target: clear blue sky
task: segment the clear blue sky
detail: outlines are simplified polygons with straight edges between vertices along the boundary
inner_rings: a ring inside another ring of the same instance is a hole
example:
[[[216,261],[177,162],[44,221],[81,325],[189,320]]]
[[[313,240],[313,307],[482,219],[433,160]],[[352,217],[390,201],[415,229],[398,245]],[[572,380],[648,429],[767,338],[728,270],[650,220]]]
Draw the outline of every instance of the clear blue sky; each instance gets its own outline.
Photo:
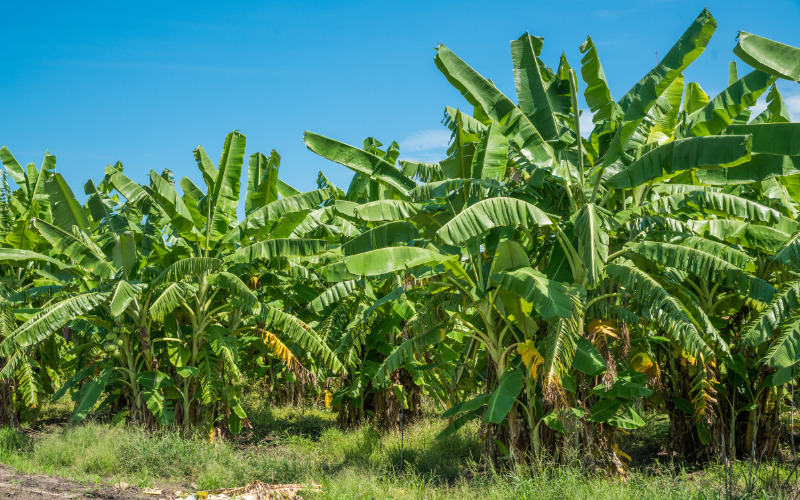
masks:
[[[438,71],[432,61],[437,43],[443,43],[514,98],[509,42],[526,31],[545,38],[543,60],[554,67],[563,50],[574,68],[580,66],[579,46],[590,33],[598,48],[614,98],[618,98],[655,64],[656,52],[663,55],[706,5],[719,23],[714,39],[686,75],[711,93],[724,89],[737,31],[744,30],[800,47],[800,6],[796,0],[765,1],[757,7],[750,1],[657,1],[627,2],[570,0],[543,2],[529,0],[522,2],[459,1],[391,2],[105,2],[92,5],[82,2],[6,2],[0,36],[2,115],[0,119],[0,143],[8,146],[21,163],[40,162],[46,149],[58,156],[58,167],[82,199],[82,185],[89,177],[102,178],[105,164],[122,161],[133,180],[146,183],[148,170],[172,169],[178,179],[186,174],[199,182],[191,151],[201,143],[216,161],[226,133],[236,128],[247,135],[248,153],[277,149],[282,156],[281,178],[301,189],[314,189],[317,172],[323,169],[335,183],[346,186],[351,172],[312,154],[301,142],[304,129],[359,145],[366,136],[401,143],[402,158],[426,160],[442,159],[448,135],[440,122],[445,105],[464,106],[465,102]],[[795,83],[781,86],[795,119],[800,119],[800,89]]]

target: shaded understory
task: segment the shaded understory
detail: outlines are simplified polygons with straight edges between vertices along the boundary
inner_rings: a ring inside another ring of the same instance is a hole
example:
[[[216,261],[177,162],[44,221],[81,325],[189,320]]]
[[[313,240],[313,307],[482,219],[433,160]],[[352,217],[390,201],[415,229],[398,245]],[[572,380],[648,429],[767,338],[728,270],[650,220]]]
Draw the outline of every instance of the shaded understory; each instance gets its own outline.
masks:
[[[140,429],[97,422],[67,425],[56,415],[32,429],[0,428],[0,461],[22,472],[51,474],[70,478],[91,486],[114,484],[123,481],[135,486],[170,489],[209,489],[244,485],[256,479],[270,483],[316,482],[323,485],[323,498],[538,498],[638,498],[726,498],[721,466],[711,464],[701,468],[659,452],[668,430],[663,416],[651,415],[647,426],[621,439],[621,448],[633,457],[628,481],[589,474],[577,466],[552,467],[544,463],[531,468],[501,472],[488,469],[481,461],[476,427],[467,426],[448,440],[439,441],[434,438],[447,423],[431,415],[404,432],[404,469],[400,472],[400,434],[396,432],[379,433],[367,426],[348,432],[335,429],[335,414],[320,409],[268,408],[250,401],[248,413],[255,428],[238,437],[212,444],[201,440],[183,439],[171,432],[146,432]],[[793,478],[782,490],[779,486],[792,470],[791,464],[764,463],[751,474],[746,462],[735,467],[736,487],[727,489],[741,495],[747,491],[747,482],[753,483],[751,498],[791,498],[796,491]]]

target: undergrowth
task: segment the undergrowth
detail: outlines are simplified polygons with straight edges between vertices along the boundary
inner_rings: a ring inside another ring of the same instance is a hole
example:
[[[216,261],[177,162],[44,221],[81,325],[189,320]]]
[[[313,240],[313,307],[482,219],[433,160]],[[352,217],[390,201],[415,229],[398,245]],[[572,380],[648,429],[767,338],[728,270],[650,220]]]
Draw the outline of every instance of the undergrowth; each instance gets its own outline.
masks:
[[[336,429],[334,415],[321,409],[269,408],[251,400],[247,411],[255,429],[239,437],[210,443],[201,439],[183,439],[176,432],[152,431],[91,421],[76,425],[49,426],[45,431],[0,429],[0,461],[23,472],[58,475],[83,482],[112,484],[122,481],[138,486],[203,490],[244,485],[257,479],[269,483],[320,483],[324,489],[319,498],[424,498],[428,499],[465,498],[497,499],[520,498],[584,499],[633,498],[637,500],[675,498],[725,498],[721,467],[710,466],[703,470],[688,470],[675,463],[655,462],[633,467],[626,481],[591,473],[576,466],[543,464],[497,472],[482,462],[477,428],[467,426],[447,440],[435,440],[447,422],[431,416],[406,429],[403,438],[403,468],[400,464],[400,432],[379,433],[367,425],[349,432]],[[760,469],[762,488],[754,491],[750,498],[778,498],[781,492],[764,487],[767,476],[777,470],[785,477],[790,469],[764,465]],[[639,436],[634,433],[626,439],[628,446],[653,447],[651,440],[659,435],[656,421]]]

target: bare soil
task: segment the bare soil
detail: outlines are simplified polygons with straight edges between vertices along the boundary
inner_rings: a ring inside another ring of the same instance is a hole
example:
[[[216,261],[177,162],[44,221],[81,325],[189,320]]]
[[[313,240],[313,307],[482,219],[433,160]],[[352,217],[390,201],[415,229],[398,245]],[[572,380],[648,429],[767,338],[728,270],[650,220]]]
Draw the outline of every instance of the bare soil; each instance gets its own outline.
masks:
[[[108,500],[148,499],[155,500],[165,496],[145,494],[142,490],[131,487],[121,489],[108,486],[88,485],[57,477],[40,474],[22,474],[5,465],[0,464],[0,499],[12,498],[22,500],[45,500],[85,498],[110,499]]]

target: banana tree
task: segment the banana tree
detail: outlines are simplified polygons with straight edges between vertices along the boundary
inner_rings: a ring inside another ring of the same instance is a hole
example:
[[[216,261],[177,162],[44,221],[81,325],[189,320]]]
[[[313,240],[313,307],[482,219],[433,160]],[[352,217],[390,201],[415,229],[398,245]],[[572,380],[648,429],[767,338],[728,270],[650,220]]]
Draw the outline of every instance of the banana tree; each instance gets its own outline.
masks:
[[[380,427],[397,427],[401,417],[408,423],[421,417],[421,396],[433,379],[419,369],[423,347],[443,340],[441,330],[433,327],[431,305],[408,290],[410,276],[404,271],[411,267],[420,232],[414,222],[423,207],[409,196],[416,183],[394,166],[399,152],[395,142],[383,151],[381,143],[372,138],[365,140],[362,150],[313,133],[305,133],[308,147],[322,156],[351,168],[356,172],[346,193],[342,191],[327,210],[339,220],[337,225],[343,229],[336,235],[339,245],[327,254],[320,276],[331,284],[309,303],[309,308],[319,315],[318,324],[348,370],[330,400],[338,413],[339,424],[347,427],[359,424],[369,415]],[[326,230],[330,223],[318,222],[308,230]]]
[[[635,244],[651,232],[648,218],[634,208],[647,201],[662,202],[657,192],[661,184],[685,197],[692,188],[681,191],[680,185],[689,183],[714,184],[713,179],[752,178],[759,165],[777,160],[756,156],[749,134],[732,131],[719,135],[774,82],[774,77],[757,71],[734,81],[726,91],[703,106],[699,97],[680,115],[684,70],[702,52],[717,24],[704,10],[665,58],[618,102],[612,100],[591,38],[581,48],[586,101],[595,112],[595,127],[588,139],[582,139],[577,118],[577,84],[575,75],[563,57],[557,71],[548,70],[538,57],[543,41],[526,34],[511,44],[519,102],[515,104],[443,45],[437,48],[436,65],[477,110],[471,122],[483,120],[489,132],[496,126],[508,144],[508,154],[523,177],[525,187],[504,198],[484,200],[466,207],[436,233],[444,243],[488,249],[493,230],[516,226],[521,267],[496,273],[495,284],[531,301],[537,288],[553,300],[552,282],[564,288],[565,317],[548,318],[538,311],[547,326],[543,349],[530,350],[525,338],[518,355],[527,365],[528,378],[537,380],[544,400],[553,406],[558,419],[541,417],[546,425],[563,435],[570,419],[594,426],[590,433],[573,424],[575,444],[598,444],[612,468],[621,469],[610,430],[644,423],[620,395],[619,386],[638,397],[652,393],[633,372],[623,372],[630,339],[627,324],[645,317],[669,344],[699,359],[714,359],[719,333],[691,313],[698,309],[688,298],[666,288],[654,276],[660,269],[644,270],[630,257],[653,259],[660,265],[676,266],[697,278],[711,280],[724,276],[726,292],[758,304],[771,300],[772,287],[747,271],[707,258],[699,249],[682,245],[679,255],[668,240]],[[583,373],[574,384],[578,347],[591,342],[590,359],[599,350],[603,355],[596,372]],[[528,419],[534,446],[539,440],[537,419]],[[522,391],[522,382],[515,382],[506,396],[515,396]],[[700,416],[705,398],[694,398]],[[483,407],[472,401],[466,407],[475,412]],[[539,298],[533,302],[541,308],[547,303]],[[521,333],[517,325],[508,325],[515,334]],[[699,86],[689,85],[696,97]],[[601,372],[603,385],[595,385]],[[563,394],[573,392],[573,400]]]
[[[184,197],[178,196],[168,170],[159,175],[151,171],[149,187],[137,185],[123,174],[121,165],[106,168],[106,178],[97,186],[90,181],[85,188],[88,200],[83,208],[59,174],[55,174],[43,185],[51,203],[48,218],[31,219],[35,236],[48,244],[47,256],[28,250],[2,248],[5,261],[18,264],[23,258],[42,264],[36,272],[44,277],[46,286],[63,288],[43,307],[9,332],[1,347],[6,356],[41,343],[60,328],[79,329],[87,341],[73,350],[78,361],[73,376],[55,396],[79,386],[75,418],[82,418],[95,404],[104,390],[112,393],[107,402],[120,397],[130,400],[130,407],[119,414],[145,423],[152,414],[158,423],[168,426],[177,415],[186,433],[198,421],[208,428],[224,416],[231,431],[240,429],[244,416],[231,383],[241,378],[238,363],[238,333],[273,329],[275,334],[317,354],[337,368],[332,352],[301,321],[253,293],[240,278],[273,257],[311,255],[325,251],[326,243],[318,240],[278,238],[279,229],[286,235],[291,229],[294,212],[311,209],[324,200],[324,193],[291,194],[278,201],[278,193],[288,187],[277,180],[277,163],[259,154],[251,155],[246,207],[250,210],[241,223],[236,219],[245,136],[235,132],[227,136],[219,168],[213,166],[201,148],[194,153],[209,189],[205,194],[184,177]],[[77,355],[95,353],[102,344],[106,357]],[[114,189],[127,200],[119,205]],[[55,275],[51,267],[67,271]]]

